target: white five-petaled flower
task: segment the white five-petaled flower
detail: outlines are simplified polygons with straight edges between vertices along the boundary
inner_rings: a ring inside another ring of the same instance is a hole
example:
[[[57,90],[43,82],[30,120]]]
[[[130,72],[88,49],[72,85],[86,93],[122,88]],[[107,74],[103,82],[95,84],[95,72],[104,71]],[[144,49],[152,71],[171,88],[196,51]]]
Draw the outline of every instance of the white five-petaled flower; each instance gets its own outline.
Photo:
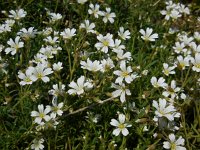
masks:
[[[189,8],[184,5],[185,4],[180,4],[180,5],[179,9],[178,9],[180,13],[188,14],[189,16],[190,12]]]
[[[181,35],[183,36],[179,36],[181,37],[179,38],[182,43],[183,41],[186,46],[187,46],[191,44],[193,42],[194,38],[193,37],[189,37],[186,35]]]
[[[31,149],[38,150],[43,150],[44,148],[44,144],[43,146],[44,139],[42,138],[40,139],[35,139],[33,140],[33,144],[31,145]]]
[[[104,72],[108,71],[113,68],[115,67],[113,62],[111,58],[109,57],[106,59],[101,60],[102,67],[101,71]]]
[[[27,13],[27,12],[22,9],[18,9],[20,10],[14,10],[16,11],[13,10],[9,11],[10,13],[9,17],[14,19],[17,20],[18,20],[25,17]]]
[[[89,5],[90,9],[88,11],[89,14],[93,14],[95,18],[98,18],[100,14],[101,17],[103,15],[102,12],[102,11],[99,10],[100,6],[97,4],[94,5],[92,4]]]
[[[179,53],[184,52],[188,51],[187,50],[185,47],[185,46],[184,42],[179,43],[181,42],[177,42],[176,41],[175,46],[173,46],[174,51],[179,54]]]
[[[114,44],[114,40],[112,39],[113,37],[113,35],[109,33],[107,33],[106,36],[104,36],[101,34],[98,35],[97,38],[100,42],[96,43],[95,46],[98,50],[100,50],[105,53],[108,53],[108,48],[111,47],[111,48],[115,46]]]
[[[159,101],[160,102],[158,102],[154,100],[153,101],[153,107],[157,108],[156,109],[155,114],[156,116],[154,117],[154,121],[158,121],[158,118],[162,117],[166,117],[169,121],[173,121],[175,116],[176,117],[178,117],[176,118],[180,117],[180,113],[177,113],[175,108],[172,104],[168,104],[166,100],[165,99],[161,99],[160,97]]]
[[[193,37],[198,41],[200,41],[200,32],[194,32],[194,36]]]
[[[83,4],[87,2],[87,0],[77,0],[78,3]]]
[[[119,120],[113,119],[112,118],[110,123],[111,125],[116,127],[117,128],[113,130],[113,135],[118,136],[120,133],[121,131],[123,135],[126,136],[129,134],[129,130],[128,132],[127,127],[131,127],[133,125],[125,123],[125,115],[123,114],[119,114],[118,119]]]
[[[188,57],[182,58],[184,57],[180,55],[180,56],[177,57],[177,62],[178,60],[177,64],[178,66],[181,70],[184,70],[186,66],[190,66],[189,65],[190,58]]]
[[[62,64],[62,62],[57,62],[59,63],[54,63],[53,66],[53,70],[56,71],[61,71],[59,70],[63,69]]]
[[[131,77],[131,73],[132,71],[131,66],[126,67],[126,61],[121,61],[120,65],[120,69],[122,70],[117,70],[113,72],[114,74],[118,76],[116,80],[115,79],[115,83],[123,84],[122,83],[122,81],[125,80],[127,84],[128,82],[130,84],[133,80],[132,75]]]
[[[53,72],[51,68],[47,68],[46,65],[42,64],[39,64],[35,67],[29,67],[31,68],[33,73],[31,77],[32,80],[35,81],[39,79],[41,79],[44,83],[45,81],[45,83],[50,81],[49,77],[46,76],[53,73]]]
[[[200,53],[196,53],[195,56],[195,57],[192,61],[193,66],[192,69],[193,70],[197,72],[200,72]]]
[[[37,33],[37,32],[36,28],[34,31],[34,27],[29,27],[28,29],[24,28],[23,28],[16,34],[18,35],[24,39],[27,39],[34,38]]]
[[[122,103],[126,101],[125,95],[131,95],[131,94],[130,90],[126,88],[125,84],[121,83],[123,84],[117,85],[112,83],[112,87],[118,90],[115,90],[117,91],[112,92],[112,96],[115,97],[116,97],[120,96],[120,100]]]
[[[65,89],[65,85],[60,83],[59,84],[55,84],[53,85],[53,89],[49,90],[48,94],[49,92],[49,94],[54,96],[55,97],[59,96],[57,95],[62,95],[63,94]]]
[[[192,49],[194,53],[200,53],[200,45],[198,45],[194,42],[191,42],[190,46]]]
[[[158,38],[158,34],[156,33],[152,34],[153,30],[152,28],[147,28],[146,31],[142,29],[141,28],[139,32],[142,34],[141,38],[145,41],[156,41],[154,40]]]
[[[73,29],[68,28],[66,29],[62,32],[60,34],[63,38],[64,39],[70,39],[77,34],[75,33],[76,31],[76,29],[72,28]]]
[[[49,15],[51,18],[50,22],[55,22],[61,19],[62,19],[62,15],[58,13],[49,13]]]
[[[33,70],[29,68],[24,72],[26,73],[22,73],[20,70],[18,73],[18,77],[23,81],[20,81],[20,85],[24,86],[24,85],[28,84],[32,84],[33,82],[31,78],[33,71],[32,73]]]
[[[32,111],[31,114],[32,117],[36,117],[35,118],[34,122],[40,124],[41,124],[41,123],[43,120],[48,121],[51,119],[49,115],[47,114],[52,110],[48,107],[44,109],[44,108],[43,104],[40,105],[38,105],[38,108],[39,112],[35,111]]]
[[[15,41],[12,41],[14,40],[10,38],[10,40],[6,43],[11,46],[5,49],[6,54],[10,53],[10,51],[12,55],[15,55],[17,53],[18,49],[22,48],[23,46],[24,48],[24,42],[20,42],[20,38],[18,35],[15,39]]]
[[[115,13],[111,13],[111,9],[110,8],[106,8],[106,12],[103,11],[102,14],[103,18],[103,22],[106,23],[109,21],[110,23],[114,23],[114,19],[112,19],[116,17]]]
[[[175,74],[174,68],[175,70],[176,66],[177,65],[170,67],[169,66],[167,63],[163,63],[163,68],[162,72],[167,76],[169,76],[171,74]]]
[[[86,29],[86,32],[89,33],[90,32],[91,33],[95,33],[95,31],[93,29],[95,28],[95,24],[93,23],[91,23],[91,25],[89,20],[85,20],[84,23],[81,23],[80,28]]]
[[[156,88],[160,87],[164,88],[167,87],[167,83],[166,85],[165,80],[163,77],[160,77],[157,81],[157,78],[156,77],[152,77],[151,80],[151,84]]]
[[[115,39],[114,46],[112,49],[113,49],[113,51],[117,53],[118,51],[126,49],[125,48],[125,46],[123,45],[121,45],[121,40],[117,39]]]
[[[130,52],[124,52],[124,50],[116,50],[118,51],[114,50],[116,51],[112,50],[117,53],[117,59],[122,60],[131,60],[132,59],[131,54]]]
[[[172,100],[173,99],[177,96],[177,92],[178,92],[182,89],[180,87],[176,87],[176,82],[177,81],[173,80],[171,81],[171,85],[166,87],[166,91],[165,91],[161,94],[166,97],[171,96]]]
[[[118,34],[123,40],[130,39],[130,34],[129,30],[124,31],[124,27],[120,27],[118,33]]]
[[[100,64],[100,61],[96,60],[92,62],[88,57],[87,62],[83,61],[80,62],[81,66],[81,68],[86,69],[90,71],[95,72],[102,70],[102,64]]]
[[[174,134],[169,134],[169,141],[167,141],[163,142],[163,146],[165,149],[178,150],[186,150],[186,149],[184,146],[183,148],[185,140],[181,137],[183,136],[180,136],[176,141],[176,138]]]
[[[69,85],[69,87],[73,88],[71,89],[69,89],[68,92],[70,95],[75,94],[79,95],[83,94],[85,89],[91,89],[93,87],[92,83],[91,83],[87,81],[85,81],[85,77],[83,76],[81,76],[81,77],[77,79],[77,83],[76,84],[73,80]]]
[[[49,36],[45,38],[44,41],[52,45],[56,45],[54,44],[59,43],[59,39],[58,41],[59,37],[53,37]]]
[[[62,116],[63,113],[62,108],[64,104],[63,102],[62,102],[58,104],[57,103],[57,97],[54,97],[52,101],[52,105],[54,106],[49,106],[48,104],[47,108],[51,109],[52,113],[51,111],[50,117],[53,119],[55,119],[57,115],[60,116]]]

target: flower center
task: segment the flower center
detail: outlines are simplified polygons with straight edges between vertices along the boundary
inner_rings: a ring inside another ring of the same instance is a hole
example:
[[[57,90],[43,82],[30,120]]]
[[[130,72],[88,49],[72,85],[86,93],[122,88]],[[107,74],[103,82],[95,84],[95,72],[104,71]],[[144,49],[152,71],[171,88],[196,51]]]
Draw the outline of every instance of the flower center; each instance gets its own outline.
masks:
[[[124,124],[119,124],[118,127],[120,129],[124,129],[125,128]]]
[[[164,70],[164,73],[167,75],[169,75],[169,70],[165,69],[167,70]]]
[[[44,113],[40,113],[39,116],[40,118],[44,118],[45,114]]]
[[[130,74],[126,71],[122,73],[123,78],[124,77],[126,77]]]
[[[176,144],[175,143],[171,143],[171,150],[176,150]]]
[[[41,79],[43,77],[42,73],[38,73],[37,77]]]
[[[25,80],[25,82],[31,82],[32,80],[30,78],[26,77]]]
[[[104,42],[103,40],[103,45],[105,46],[109,46],[109,42],[105,40]]]
[[[200,63],[196,64],[194,66],[198,68],[200,68]]]

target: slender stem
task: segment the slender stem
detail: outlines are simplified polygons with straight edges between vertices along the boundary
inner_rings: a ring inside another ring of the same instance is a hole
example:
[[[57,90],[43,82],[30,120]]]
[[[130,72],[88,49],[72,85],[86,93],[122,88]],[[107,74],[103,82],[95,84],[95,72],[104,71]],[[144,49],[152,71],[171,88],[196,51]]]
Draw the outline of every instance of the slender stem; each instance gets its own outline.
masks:
[[[197,115],[196,115],[198,122],[199,128],[200,126],[200,116],[199,109],[200,111],[199,106],[197,101],[193,102],[195,103],[195,106]]]
[[[84,107],[70,113],[65,116],[68,116],[73,115],[84,111],[88,109],[92,108],[97,105],[101,105],[105,103],[113,100],[114,98],[115,97],[110,97],[112,98],[109,98],[105,100],[99,100],[97,103]],[[66,111],[65,109],[64,111]]]

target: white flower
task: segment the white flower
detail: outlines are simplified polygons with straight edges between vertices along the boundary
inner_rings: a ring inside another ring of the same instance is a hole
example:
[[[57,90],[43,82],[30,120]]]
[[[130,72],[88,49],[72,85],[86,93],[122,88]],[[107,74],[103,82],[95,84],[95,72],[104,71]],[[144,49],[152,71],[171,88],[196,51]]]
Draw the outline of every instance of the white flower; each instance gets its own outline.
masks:
[[[75,94],[80,95],[84,93],[84,88],[92,88],[93,86],[90,82],[86,81],[85,82],[85,78],[86,77],[82,76],[81,77],[77,79],[77,83],[76,84],[73,80],[69,85],[69,87],[73,88],[71,89],[69,89],[68,92],[70,95]]]
[[[116,83],[122,84],[122,81],[125,80],[127,84],[128,82],[130,84],[133,80],[132,75],[131,77],[131,73],[132,71],[131,66],[126,67],[126,62],[125,61],[121,61],[120,65],[120,69],[122,70],[117,70],[113,72],[114,74],[118,76],[119,77],[115,80],[115,84]]]
[[[193,43],[194,38],[193,37],[189,37],[186,35],[182,35],[184,36],[180,36],[180,38],[179,38],[181,42],[185,42],[183,43],[187,46],[191,44],[192,41]]]
[[[108,51],[108,47],[114,47],[114,42],[112,38],[113,38],[113,35],[109,33],[107,33],[106,36],[104,36],[101,34],[98,35],[97,38],[100,42],[96,43],[95,46],[98,50],[100,50],[105,53],[109,52]]]
[[[53,30],[51,27],[46,27],[48,28],[43,29],[42,34],[45,36],[47,36],[51,34]]]
[[[60,35],[63,36],[63,39],[70,39],[77,34],[75,33],[76,31],[76,29],[72,28],[73,29],[68,28],[66,29],[62,32],[61,33]]]
[[[39,52],[48,58],[53,58],[54,57],[53,54],[53,50],[52,52],[53,47],[48,45],[49,46],[43,47],[41,48]]]
[[[77,0],[78,3],[83,4],[87,2],[87,0]]]
[[[171,83],[171,85],[166,87],[166,90],[168,91],[165,91],[161,94],[166,97],[171,96],[172,100],[173,99],[177,96],[177,92],[178,92],[182,89],[178,87],[176,87],[176,83],[175,80],[172,80]]]
[[[82,28],[86,29],[87,34],[88,33],[91,32],[91,33],[95,33],[95,31],[93,29],[95,28],[95,24],[93,23],[90,24],[89,20],[85,20],[84,23],[81,23],[80,28]]]
[[[130,60],[132,59],[131,54],[130,52],[125,52],[122,50],[118,50],[116,51],[117,50],[113,51],[117,53],[117,58],[120,60],[127,60],[125,59]]]
[[[131,95],[131,94],[130,90],[125,87],[125,84],[122,83],[121,85],[117,85],[112,83],[112,87],[118,90],[115,90],[117,91],[112,92],[112,96],[115,97],[116,97],[120,96],[120,100],[123,104],[126,100],[125,95]]]
[[[51,110],[51,109],[47,107],[44,111],[44,107],[42,103],[41,105],[38,105],[38,108],[39,112],[35,111],[32,111],[31,114],[32,117],[36,117],[35,118],[34,122],[39,124],[43,121],[41,120],[49,121],[51,119],[49,115],[47,115]]]
[[[62,62],[57,62],[59,63],[54,63],[53,66],[53,70],[56,71],[61,71],[59,70],[63,69],[62,64]]]
[[[174,10],[172,10],[170,16],[171,18],[175,20],[182,16],[179,12],[180,11]]]
[[[119,45],[121,44],[121,40],[117,39],[115,39],[114,46],[113,47],[113,51],[117,53],[119,53],[117,52],[125,49],[125,46],[123,45]]]
[[[40,139],[35,139],[33,140],[33,144],[31,145],[31,149],[38,150],[43,150],[44,148],[44,144],[43,146],[44,139],[42,138]]]
[[[179,53],[184,52],[188,51],[187,50],[185,47],[185,46],[184,42],[179,43],[181,42],[176,42],[174,47],[173,48],[175,52],[179,54]]]
[[[141,38],[146,41],[156,41],[154,40],[158,38],[158,34],[156,33],[152,34],[153,30],[152,28],[147,28],[146,31],[142,29],[141,28],[139,32],[142,34]]]
[[[57,97],[58,95],[62,95],[63,94],[65,89],[65,85],[63,84],[58,83],[60,84],[55,84],[53,85],[53,89],[49,90],[48,94],[49,92],[49,94],[54,96]]]
[[[12,55],[15,55],[18,50],[23,47],[24,47],[24,42],[20,42],[20,38],[18,35],[15,39],[15,41],[12,41],[14,40],[10,38],[8,42],[7,43],[9,46],[10,44],[10,47],[5,49],[6,54],[10,53],[10,51]]]
[[[128,132],[127,127],[131,127],[133,125],[125,123],[125,115],[123,114],[119,114],[118,119],[119,120],[113,119],[112,118],[110,124],[113,126],[118,127],[114,130],[113,131],[113,135],[118,136],[120,133],[121,131],[123,135],[126,136],[129,134],[129,130]]]
[[[178,150],[186,150],[186,149],[184,146],[183,148],[185,140],[181,137],[183,136],[180,136],[176,141],[175,135],[173,134],[169,134],[169,140],[171,141],[163,142],[163,146],[165,149]]]
[[[44,41],[52,45],[56,45],[54,44],[59,43],[59,39],[58,41],[59,37],[53,37],[49,36],[45,38]]]
[[[113,62],[111,58],[109,56],[109,58],[101,60],[102,67],[101,71],[103,72],[108,71],[113,68],[115,67]]]
[[[168,10],[164,10],[160,11],[161,14],[165,16],[165,20],[169,20],[171,17],[171,11],[173,10],[169,9],[166,9]]]
[[[5,21],[6,26],[9,25],[7,26],[12,27],[14,25],[15,21],[16,20],[8,19]]]
[[[198,32],[194,32],[194,38],[198,41],[200,41],[200,33]]]
[[[159,98],[159,104],[157,101],[153,100],[153,107],[157,108],[156,109],[155,114],[156,115],[154,119],[156,122],[158,118],[162,117],[166,117],[169,121],[173,121],[174,119],[174,117],[180,117],[180,113],[176,113],[176,110],[172,104],[168,104],[166,100],[164,99]]]
[[[35,81],[39,79],[41,79],[44,83],[45,81],[45,83],[50,81],[49,77],[46,76],[53,73],[53,72],[51,68],[47,68],[44,64],[39,64],[35,67],[29,67],[31,68],[33,73],[31,77],[31,80]]]
[[[200,53],[200,45],[198,45],[194,42],[191,42],[190,46],[192,49],[194,53]]]
[[[103,18],[103,22],[106,23],[109,21],[111,22],[109,23],[114,23],[114,19],[112,19],[116,17],[115,13],[111,13],[111,9],[110,8],[106,8],[106,12],[103,11],[102,14]]]
[[[165,79],[162,77],[160,77],[157,81],[157,78],[156,77],[152,77],[151,80],[151,84],[156,88],[160,87],[164,88],[168,85],[165,83]]]
[[[99,7],[101,7],[97,4],[94,5],[92,4],[89,5],[90,9],[88,11],[89,14],[93,14],[96,19],[97,17],[98,19],[99,15],[104,15],[101,13],[103,12],[99,10]]]
[[[195,56],[195,57],[192,61],[193,66],[192,69],[193,70],[197,72],[200,72],[200,53],[196,53]]]
[[[54,22],[59,20],[62,19],[62,15],[58,13],[50,13],[49,16],[51,17],[51,21],[49,22]]]
[[[32,72],[33,74],[32,69],[28,68],[25,73],[25,74],[20,71],[18,73],[18,77],[23,81],[20,81],[20,85],[24,86],[24,85],[28,84],[32,84],[34,82],[31,80]]]
[[[57,98],[54,97],[52,101],[53,106],[47,106],[50,110],[51,108],[51,112],[52,111],[50,115],[52,119],[55,119],[56,117],[56,115],[61,116],[62,116],[63,112],[62,110],[61,110],[64,104],[63,102],[62,102],[58,104],[57,103]]]
[[[118,33],[118,34],[123,40],[130,39],[130,34],[129,30],[124,31],[124,27],[120,27]]]
[[[178,9],[180,13],[188,14],[189,16],[190,12],[189,8],[182,4],[181,3],[179,8],[180,9]]]
[[[47,61],[47,56],[40,53],[38,53],[34,56],[34,60],[31,61],[35,63],[37,64],[40,63],[44,64],[43,63]]]
[[[14,10],[16,11],[13,10],[9,11],[11,15],[9,15],[10,18],[14,18],[12,19],[18,20],[25,17],[27,13],[27,12],[22,9],[18,9],[20,10]]]
[[[189,66],[189,60],[191,60],[187,57],[183,58],[181,55],[177,57],[178,62],[177,63],[178,67],[182,70],[184,70],[186,66]]]
[[[88,57],[87,62],[83,61],[80,62],[81,66],[81,68],[86,69],[93,72],[96,72],[102,69],[102,64],[100,64],[100,61],[95,60],[93,63]]]
[[[166,63],[163,63],[163,68],[162,72],[167,76],[169,76],[171,74],[175,74],[175,71],[174,70],[176,66],[168,67],[170,66]]]
[[[37,30],[34,30],[34,27],[29,27],[28,30],[25,28],[23,28],[16,34],[25,39],[34,38],[37,33]]]
[[[7,24],[3,24],[1,25],[0,26],[0,33],[9,32],[11,32],[11,27]]]

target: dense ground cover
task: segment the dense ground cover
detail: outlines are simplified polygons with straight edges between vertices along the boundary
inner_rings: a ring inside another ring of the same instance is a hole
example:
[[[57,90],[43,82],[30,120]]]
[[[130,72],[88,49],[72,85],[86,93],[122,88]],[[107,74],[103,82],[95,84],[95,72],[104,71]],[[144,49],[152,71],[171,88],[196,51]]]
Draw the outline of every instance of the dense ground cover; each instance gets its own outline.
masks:
[[[200,7],[197,1],[183,1],[143,0],[53,0],[23,0],[9,1],[0,0],[0,83],[0,149],[4,150],[11,149],[47,149],[51,150],[58,149],[72,150],[77,149],[115,149],[154,150],[166,149],[177,150],[192,149],[196,150],[200,149],[200,102],[199,98],[200,80]]]

